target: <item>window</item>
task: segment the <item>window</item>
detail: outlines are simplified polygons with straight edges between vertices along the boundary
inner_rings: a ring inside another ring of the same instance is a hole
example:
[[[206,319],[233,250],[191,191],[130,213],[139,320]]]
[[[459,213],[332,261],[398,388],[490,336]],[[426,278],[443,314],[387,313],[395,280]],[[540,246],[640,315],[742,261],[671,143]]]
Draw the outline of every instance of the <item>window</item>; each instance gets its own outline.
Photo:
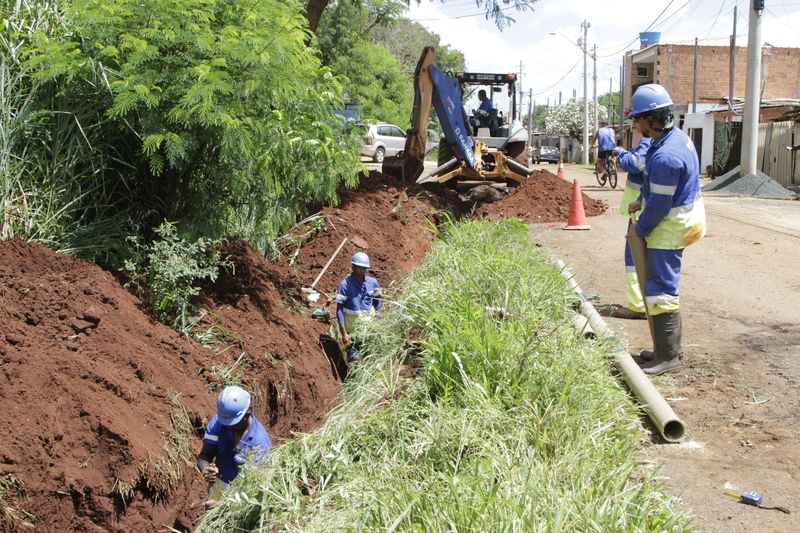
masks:
[[[640,78],[644,78],[648,77],[648,68],[639,66],[638,68],[637,66],[637,77]]]
[[[390,135],[396,137],[405,137],[405,132],[398,127],[393,126],[390,128],[391,132]]]

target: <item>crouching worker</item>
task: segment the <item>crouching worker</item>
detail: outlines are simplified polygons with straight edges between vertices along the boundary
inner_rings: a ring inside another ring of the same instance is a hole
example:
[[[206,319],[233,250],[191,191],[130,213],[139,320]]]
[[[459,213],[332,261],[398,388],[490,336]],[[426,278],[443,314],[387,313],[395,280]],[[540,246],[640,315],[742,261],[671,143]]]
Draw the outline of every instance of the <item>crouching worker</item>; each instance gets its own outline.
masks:
[[[356,361],[359,357],[360,343],[352,336],[359,321],[366,320],[372,317],[376,311],[380,311],[382,307],[382,293],[378,282],[375,278],[365,275],[370,267],[369,257],[363,252],[357,252],[352,256],[351,265],[351,274],[340,283],[336,294],[337,312],[337,320],[347,351],[348,364]]]
[[[270,452],[271,442],[267,431],[250,410],[251,397],[247,391],[237,386],[228,386],[221,391],[217,400],[217,413],[208,424],[203,439],[203,445],[197,459],[197,465],[209,485],[209,495],[215,494],[220,489],[225,489],[238,475],[244,462],[256,463],[264,460]],[[207,508],[213,506],[214,502],[212,497],[206,504]]]

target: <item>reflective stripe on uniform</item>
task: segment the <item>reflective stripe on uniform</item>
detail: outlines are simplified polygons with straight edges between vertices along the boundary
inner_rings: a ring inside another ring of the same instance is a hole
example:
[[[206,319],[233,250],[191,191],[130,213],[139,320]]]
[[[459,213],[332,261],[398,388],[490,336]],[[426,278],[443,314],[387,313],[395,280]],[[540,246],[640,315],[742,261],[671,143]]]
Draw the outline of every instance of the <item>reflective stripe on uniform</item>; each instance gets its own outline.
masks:
[[[640,191],[641,189],[642,184],[640,183],[633,182],[632,180],[628,179],[626,181],[626,188],[630,188],[636,191]]]
[[[706,219],[703,199],[699,191],[694,201],[688,204],[671,208],[669,212],[651,232],[645,238],[648,248],[657,249],[682,249],[700,240],[706,233]]]
[[[346,308],[343,308],[342,310],[344,314],[349,315],[367,315],[372,314],[374,313],[374,309],[361,310],[354,310]]]
[[[205,433],[204,436],[204,440],[212,441],[214,442],[218,442],[219,438],[217,435],[209,434],[210,433]]]
[[[650,191],[654,194],[658,194],[671,196],[675,194],[677,187],[676,185],[664,185],[652,183],[650,185]]]

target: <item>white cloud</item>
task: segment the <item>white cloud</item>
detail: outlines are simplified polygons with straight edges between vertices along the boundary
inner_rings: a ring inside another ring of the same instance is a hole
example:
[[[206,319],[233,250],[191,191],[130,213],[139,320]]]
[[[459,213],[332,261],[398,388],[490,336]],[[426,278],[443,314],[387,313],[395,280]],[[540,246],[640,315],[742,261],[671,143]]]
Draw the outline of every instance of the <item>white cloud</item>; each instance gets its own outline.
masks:
[[[571,97],[573,89],[582,95],[582,53],[575,43],[581,34],[581,22],[585,19],[591,23],[587,39],[590,47],[596,43],[598,47],[598,94],[608,92],[609,77],[613,78],[614,91],[619,89],[619,67],[625,49],[638,49],[638,33],[644,30],[664,11],[652,31],[662,31],[662,41],[674,42],[679,41],[693,42],[694,38],[721,38],[707,44],[727,44],[727,37],[732,31],[733,6],[739,4],[739,18],[737,30],[740,45],[746,45],[747,23],[749,1],[741,0],[673,0],[605,0],[541,0],[535,4],[534,12],[512,13],[517,22],[502,32],[482,15],[459,18],[455,17],[483,12],[472,0],[446,0],[417,5],[413,1],[408,15],[442,37],[442,42],[464,52],[468,69],[474,71],[507,72],[518,71],[520,61],[523,65],[523,90],[533,89],[538,104],[549,98],[556,101],[560,90],[564,99]],[[800,4],[785,1],[781,4],[767,1],[767,10],[763,13],[762,37],[773,45],[800,47]],[[577,61],[579,65],[559,83],[559,81]],[[589,94],[591,94],[591,58],[589,64]]]

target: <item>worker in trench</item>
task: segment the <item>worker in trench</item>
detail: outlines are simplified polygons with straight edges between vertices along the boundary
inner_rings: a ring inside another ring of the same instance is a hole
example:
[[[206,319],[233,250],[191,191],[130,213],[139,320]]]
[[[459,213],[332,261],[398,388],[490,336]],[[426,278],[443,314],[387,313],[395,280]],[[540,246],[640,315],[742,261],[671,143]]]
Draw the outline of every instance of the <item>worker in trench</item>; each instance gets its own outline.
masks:
[[[251,395],[240,386],[228,386],[221,391],[217,399],[217,413],[208,424],[204,435],[202,448],[197,459],[197,466],[209,485],[209,498],[206,502],[206,508],[211,508],[222,489],[226,489],[231,482],[239,475],[241,469],[246,463],[256,464],[265,460],[269,453],[271,446],[270,438],[266,429],[256,418],[251,411]]]
[[[672,111],[673,103],[667,91],[659,84],[647,84],[638,88],[631,99],[631,110],[628,115],[643,135],[653,140],[645,158],[645,172],[639,198],[628,206],[628,212],[632,214],[642,210],[635,222],[629,226],[628,235],[643,238],[646,244],[646,279],[643,293],[648,312],[652,318],[654,349],[642,351],[639,365],[645,373],[656,375],[680,368],[682,352],[682,323],[678,290],[684,248],[700,240],[706,234],[706,219],[699,181],[699,161],[693,143],[684,132],[676,128]]]
[[[336,295],[337,310],[336,312],[337,320],[346,349],[348,364],[358,360],[360,356],[361,343],[353,337],[359,322],[370,319],[374,314],[382,309],[382,294],[379,282],[374,278],[366,275],[370,265],[370,260],[367,254],[363,252],[357,252],[351,258],[351,274],[340,283]]]

